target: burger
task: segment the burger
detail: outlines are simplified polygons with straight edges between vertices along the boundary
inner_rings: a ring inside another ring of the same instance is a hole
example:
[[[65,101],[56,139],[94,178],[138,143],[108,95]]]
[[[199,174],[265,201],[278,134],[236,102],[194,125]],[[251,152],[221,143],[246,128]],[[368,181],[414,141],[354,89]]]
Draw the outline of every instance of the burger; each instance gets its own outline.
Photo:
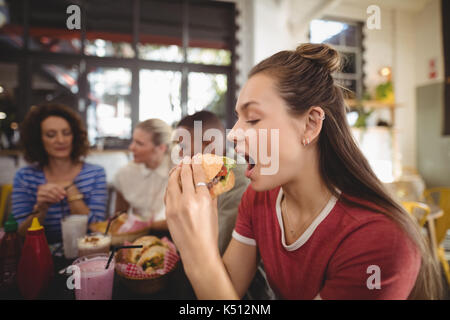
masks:
[[[164,259],[169,249],[168,245],[155,236],[145,236],[136,240],[131,244],[136,245],[142,245],[142,248],[138,248],[130,249],[128,253],[127,262],[135,264],[141,267],[147,273],[152,273],[156,270],[164,268]]]
[[[206,178],[206,182],[210,193],[213,198],[232,189],[235,183],[235,176],[232,169],[236,167],[236,163],[234,160],[224,156],[219,156],[212,154],[202,154],[202,165]]]

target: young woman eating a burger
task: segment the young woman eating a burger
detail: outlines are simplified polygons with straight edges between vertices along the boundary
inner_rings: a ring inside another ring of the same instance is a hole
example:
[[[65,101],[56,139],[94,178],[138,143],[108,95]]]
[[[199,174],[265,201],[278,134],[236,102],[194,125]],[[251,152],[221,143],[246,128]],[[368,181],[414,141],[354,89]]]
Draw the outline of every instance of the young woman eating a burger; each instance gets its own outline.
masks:
[[[294,51],[282,51],[262,61],[252,69],[237,101],[236,110],[238,119],[230,135],[236,144],[236,151],[256,163],[248,165],[247,176],[251,182],[241,201],[233,237],[223,257],[219,253],[217,246],[217,214],[215,202],[209,195],[202,166],[193,159],[187,159],[171,173],[166,194],[166,213],[169,230],[180,252],[184,268],[199,299],[230,299],[243,297],[255,272],[259,259],[263,262],[270,285],[280,299],[437,299],[440,295],[438,270],[418,226],[404,210],[388,195],[354,141],[347,121],[342,89],[333,81],[332,73],[339,69],[339,55],[332,47],[321,44],[302,44]],[[278,143],[279,155],[271,161],[278,161],[278,171],[270,176],[262,173],[269,164],[262,162],[258,153],[254,152],[247,135],[236,132],[255,129],[258,135],[261,130],[279,130],[279,141],[268,140],[267,145],[258,144],[257,149],[271,150],[271,143]]]

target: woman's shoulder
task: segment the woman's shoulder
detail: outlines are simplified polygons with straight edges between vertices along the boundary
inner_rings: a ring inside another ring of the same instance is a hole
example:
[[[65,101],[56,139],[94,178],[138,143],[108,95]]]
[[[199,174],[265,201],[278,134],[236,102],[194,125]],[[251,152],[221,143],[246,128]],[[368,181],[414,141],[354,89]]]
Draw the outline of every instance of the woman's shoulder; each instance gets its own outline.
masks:
[[[364,243],[373,247],[381,247],[388,249],[394,246],[407,247],[411,247],[412,243],[410,238],[400,224],[387,215],[370,208],[374,206],[364,202],[369,208],[363,207],[346,202],[341,199],[337,202],[335,212],[339,214],[335,215],[339,221],[335,221],[335,225],[342,233],[341,235],[348,240],[352,239],[354,243]]]
[[[131,177],[134,174],[141,175],[142,173],[143,166],[140,164],[135,163],[134,161],[130,161],[125,165],[118,169],[117,174],[119,176],[127,177]]]
[[[85,179],[89,179],[95,177],[96,179],[102,177],[106,177],[106,173],[104,168],[100,165],[84,162],[81,170],[78,176],[78,179],[85,180]]]
[[[39,176],[39,177],[43,176],[43,170],[36,165],[26,165],[26,166],[19,168],[16,172],[16,177],[23,177],[32,176],[34,177]]]

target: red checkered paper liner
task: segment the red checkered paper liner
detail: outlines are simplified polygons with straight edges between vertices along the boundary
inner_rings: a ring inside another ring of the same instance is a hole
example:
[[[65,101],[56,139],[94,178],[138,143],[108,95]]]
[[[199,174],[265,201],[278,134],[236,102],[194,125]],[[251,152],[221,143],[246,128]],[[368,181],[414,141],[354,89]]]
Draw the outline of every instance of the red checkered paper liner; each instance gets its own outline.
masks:
[[[164,258],[164,266],[162,269],[158,269],[153,272],[149,274],[144,271],[141,266],[132,263],[128,263],[118,262],[115,266],[116,270],[124,275],[129,278],[138,279],[151,279],[160,277],[168,273],[174,269],[177,263],[180,259],[175,246],[167,237],[162,237],[161,241],[168,245],[169,249]],[[118,254],[124,255],[128,249],[121,249]],[[129,242],[125,242],[124,245],[133,245]],[[118,257],[117,261],[118,260],[120,261],[121,257]]]

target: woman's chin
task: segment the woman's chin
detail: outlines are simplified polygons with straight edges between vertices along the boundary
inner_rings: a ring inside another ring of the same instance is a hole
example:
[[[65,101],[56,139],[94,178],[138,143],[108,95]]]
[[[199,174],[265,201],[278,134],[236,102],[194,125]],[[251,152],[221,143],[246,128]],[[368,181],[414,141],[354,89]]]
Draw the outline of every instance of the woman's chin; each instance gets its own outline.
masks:
[[[271,190],[278,186],[272,183],[274,182],[269,179],[271,178],[267,179],[270,176],[264,177],[266,178],[259,177],[256,179],[251,179],[250,184],[250,185],[254,191],[261,192]]]
[[[70,152],[59,152],[55,151],[48,154],[49,158],[57,159],[61,159],[61,160],[70,158]]]

